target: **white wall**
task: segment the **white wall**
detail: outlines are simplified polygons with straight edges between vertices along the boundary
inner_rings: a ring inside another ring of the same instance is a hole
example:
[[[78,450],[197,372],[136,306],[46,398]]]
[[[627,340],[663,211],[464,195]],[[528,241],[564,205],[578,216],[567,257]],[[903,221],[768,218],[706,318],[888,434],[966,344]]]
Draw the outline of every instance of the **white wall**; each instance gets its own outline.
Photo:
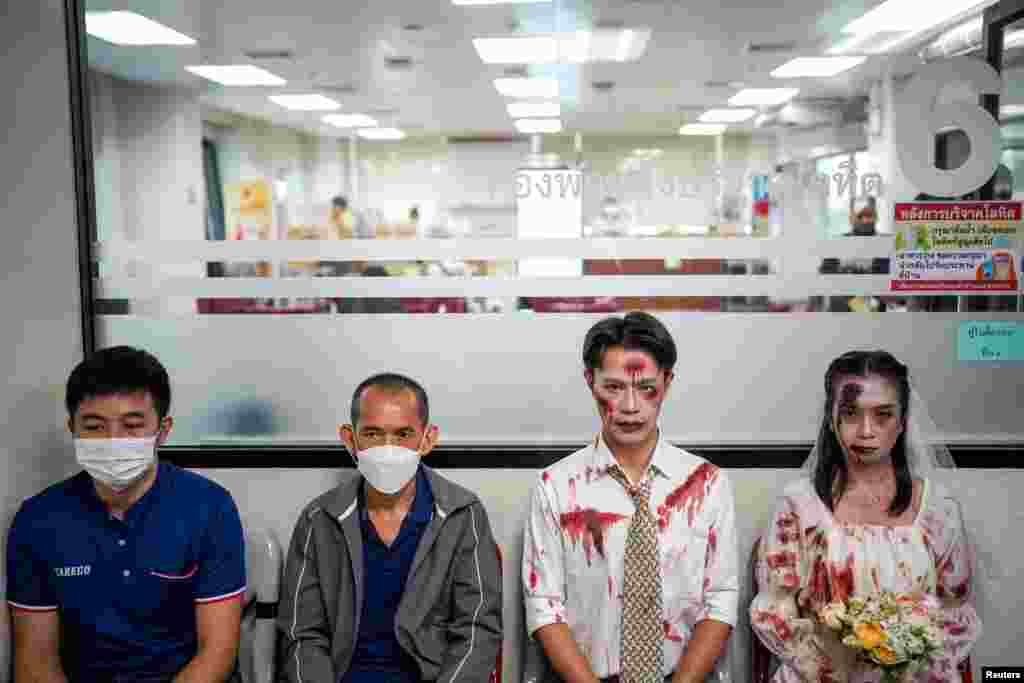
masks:
[[[112,239],[147,240],[203,239],[205,235],[205,195],[202,156],[202,124],[198,99],[193,93],[182,89],[154,86],[119,79],[90,70],[90,90],[94,153],[96,169],[98,234],[101,241]]]
[[[0,24],[0,40],[6,57],[0,64],[0,89],[9,94],[0,111],[4,163],[0,164],[0,307],[5,318],[0,329],[0,433],[0,524],[5,536],[12,517],[22,500],[65,475],[72,461],[62,425],[63,383],[69,370],[81,357],[72,159],[63,5],[60,0],[40,0],[9,5]],[[0,681],[8,681],[10,658],[6,599],[0,601]],[[6,597],[5,547],[0,547],[0,580]]]
[[[967,522],[991,571],[979,607],[985,633],[971,657],[978,681],[981,666],[1005,665],[1019,660],[1019,653],[1024,646],[1017,609],[1024,594],[1024,588],[1012,578],[1024,572],[1024,554],[1004,542],[1024,519],[1024,507],[1014,502],[1024,481],[1024,472],[1017,470],[958,470],[942,479],[959,495]],[[478,493],[488,511],[492,527],[504,555],[504,681],[520,683],[526,642],[519,565],[522,549],[522,532],[529,496],[538,473],[534,470],[504,469],[478,470],[461,469],[442,471],[444,475]],[[352,474],[352,470],[203,470],[199,472],[225,485],[232,493],[246,522],[272,530],[286,549],[298,513],[308,502]],[[769,518],[778,493],[787,482],[798,476],[797,470],[726,470],[733,484],[737,510],[737,529],[740,539],[741,567],[747,568],[752,545]],[[731,649],[728,655],[734,683],[749,683],[749,622],[744,611],[751,598],[749,580],[743,575],[740,622],[731,639]]]

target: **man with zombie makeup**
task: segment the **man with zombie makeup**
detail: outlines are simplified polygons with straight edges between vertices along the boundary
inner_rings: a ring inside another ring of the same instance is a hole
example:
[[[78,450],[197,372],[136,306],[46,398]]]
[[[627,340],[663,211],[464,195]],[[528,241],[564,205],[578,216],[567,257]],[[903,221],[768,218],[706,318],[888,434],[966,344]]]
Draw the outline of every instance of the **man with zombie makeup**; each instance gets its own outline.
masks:
[[[667,442],[659,426],[659,414],[672,381],[677,352],[670,334],[657,319],[640,311],[622,317],[608,317],[590,328],[583,345],[584,378],[597,406],[602,429],[589,445],[543,471],[536,485],[526,526],[522,570],[528,631],[540,642],[553,670],[551,678],[577,683],[594,683],[598,681],[695,683],[714,671],[736,619],[739,583],[733,497],[728,477],[714,465]]]
[[[284,680],[296,683],[418,683],[425,681],[486,683],[494,668],[502,637],[502,589],[496,546],[484,507],[475,495],[419,463],[438,444],[438,426],[430,424],[427,395],[417,381],[390,373],[371,377],[359,384],[352,397],[351,422],[338,428],[341,439],[355,459],[359,473],[306,506],[296,525],[287,557],[278,618],[282,649],[280,659]]]
[[[936,467],[953,467],[953,462],[910,379],[907,367],[885,351],[853,351],[836,358],[826,372],[824,409],[817,443],[805,466],[805,476],[788,485],[760,542],[757,572],[759,590],[750,607],[751,625],[760,640],[782,662],[773,677],[774,683],[879,681],[881,670],[864,664],[820,622],[820,610],[829,603],[891,591],[897,593],[924,593],[941,611],[943,649],[928,663],[904,678],[909,683],[952,683],[961,679],[956,666],[965,659],[980,635],[981,626],[975,607],[978,569],[957,500],[934,476]]]
[[[8,539],[7,596],[13,618],[15,680],[82,683],[223,681],[232,672],[237,651],[245,576],[242,527],[235,504],[226,489],[200,476],[156,460],[156,450],[171,430],[169,377],[160,362],[147,352],[124,346],[100,350],[79,364],[69,377],[65,399],[76,459],[83,471],[26,501],[16,515]]]

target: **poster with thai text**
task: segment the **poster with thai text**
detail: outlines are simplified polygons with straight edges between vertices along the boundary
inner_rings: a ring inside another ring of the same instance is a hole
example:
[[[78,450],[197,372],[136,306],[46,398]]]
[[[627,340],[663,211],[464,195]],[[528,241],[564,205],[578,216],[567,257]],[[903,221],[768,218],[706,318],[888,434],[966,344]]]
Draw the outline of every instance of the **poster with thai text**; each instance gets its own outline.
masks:
[[[895,204],[895,252],[891,269],[892,277],[890,289],[894,291],[964,292],[986,292],[1017,291],[1019,279],[1016,267],[1021,235],[1021,202],[909,202]]]

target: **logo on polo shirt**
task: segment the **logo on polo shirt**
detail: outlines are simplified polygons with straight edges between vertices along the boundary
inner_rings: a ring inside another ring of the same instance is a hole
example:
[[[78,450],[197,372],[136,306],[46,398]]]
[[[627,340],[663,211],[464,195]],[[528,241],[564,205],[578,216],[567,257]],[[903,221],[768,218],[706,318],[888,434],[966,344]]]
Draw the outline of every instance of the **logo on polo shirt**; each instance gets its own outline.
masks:
[[[56,576],[62,578],[80,576],[88,576],[91,571],[91,565],[82,565],[78,566],[74,566],[58,567],[54,569]]]

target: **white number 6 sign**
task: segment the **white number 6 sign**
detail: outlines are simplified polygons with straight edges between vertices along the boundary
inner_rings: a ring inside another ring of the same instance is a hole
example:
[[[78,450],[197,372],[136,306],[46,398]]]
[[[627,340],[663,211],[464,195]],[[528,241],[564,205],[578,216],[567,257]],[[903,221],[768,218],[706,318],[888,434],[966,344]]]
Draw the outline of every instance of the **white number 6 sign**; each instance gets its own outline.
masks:
[[[907,179],[920,192],[943,197],[955,197],[973,192],[991,178],[998,165],[1001,148],[1001,136],[997,121],[974,100],[937,104],[943,86],[964,82],[978,94],[1002,94],[1002,82],[998,73],[986,62],[964,55],[925,65],[917,72],[904,93],[902,108],[897,113],[895,143],[899,151],[900,164]],[[962,129],[969,139],[970,151],[967,160],[956,169],[944,170],[935,167],[935,137],[941,129]]]

